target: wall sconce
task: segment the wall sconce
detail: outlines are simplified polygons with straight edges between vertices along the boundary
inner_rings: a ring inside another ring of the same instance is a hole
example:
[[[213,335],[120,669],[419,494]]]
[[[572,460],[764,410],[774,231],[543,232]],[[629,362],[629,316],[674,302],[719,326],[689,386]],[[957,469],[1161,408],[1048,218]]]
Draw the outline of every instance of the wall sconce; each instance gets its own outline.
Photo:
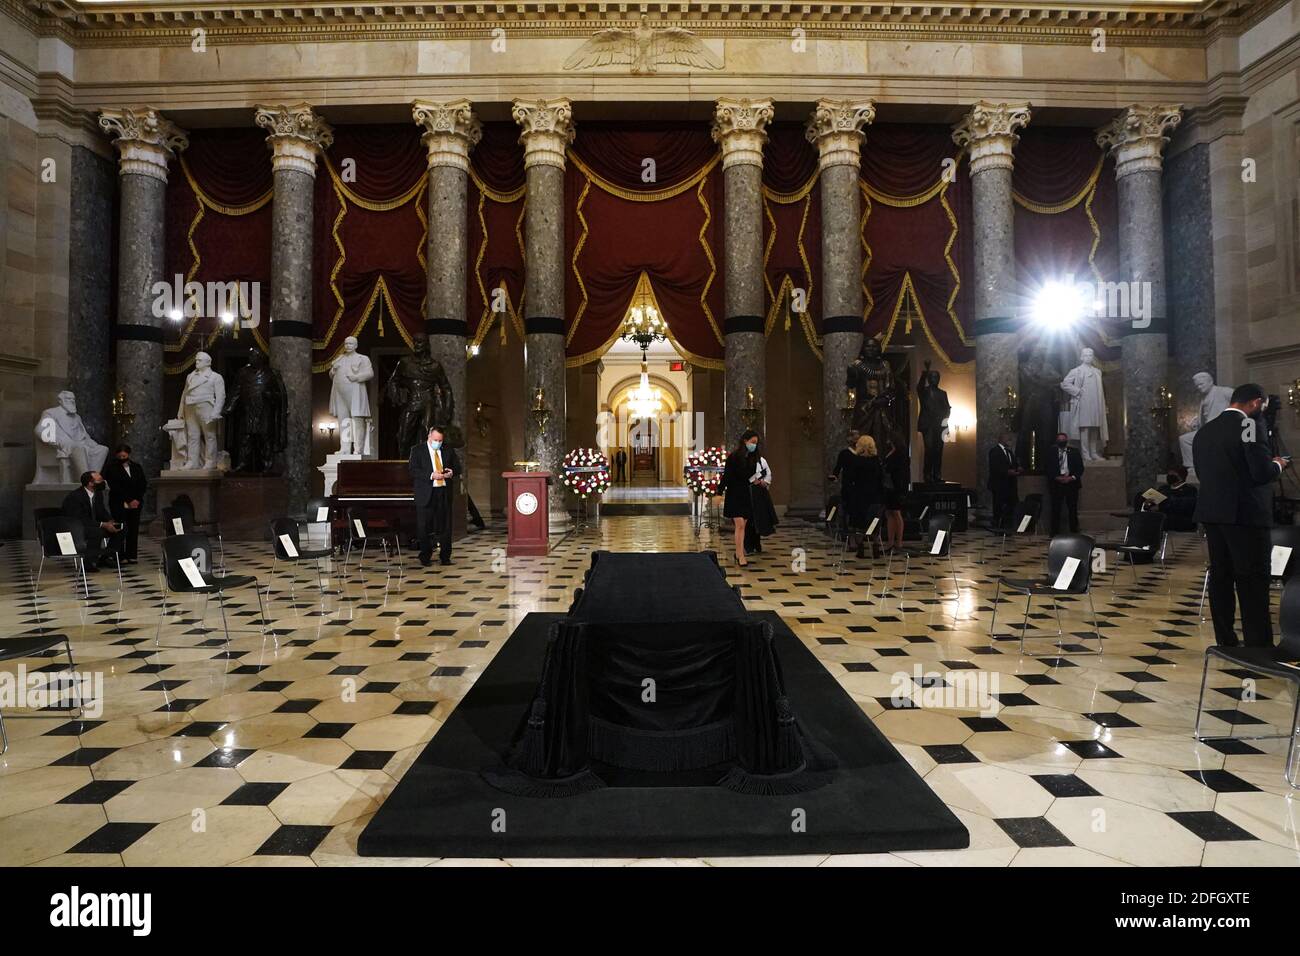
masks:
[[[477,431],[480,437],[486,437],[489,431],[490,423],[485,410],[488,406],[482,401],[478,401],[475,405],[474,412],[474,419]]]
[[[1297,416],[1300,416],[1300,378],[1287,385],[1287,404],[1296,411]]]
[[[326,435],[332,438],[334,433],[338,427],[338,423],[331,421],[323,421],[318,424],[318,429],[322,435]]]
[[[857,404],[857,389],[851,387],[846,390],[845,401],[840,410],[846,416],[850,415],[855,411]]]
[[[752,385],[747,385],[745,389],[745,404],[740,408],[741,419],[747,429],[754,429],[761,416],[762,406],[756,399]]]
[[[1173,407],[1174,396],[1167,386],[1162,384],[1155,391],[1155,403],[1150,411],[1157,424],[1167,425],[1169,412]]]
[[[538,429],[538,434],[545,435],[546,425],[552,413],[545,403],[544,389],[541,385],[534,388],[534,396],[533,403],[530,409],[530,414]]]
[[[123,435],[130,429],[134,422],[135,413],[129,410],[126,397],[123,390],[119,389],[112,399],[112,416],[119,433]]]
[[[808,398],[805,410],[799,419],[803,426],[806,433],[810,435],[814,434],[815,418],[815,412],[812,400]]]
[[[998,413],[1003,420],[1004,427],[1008,429],[1012,428],[1014,421],[1019,412],[1019,398],[1018,393],[1014,387],[1008,386],[1006,389],[1006,404],[998,409]]]

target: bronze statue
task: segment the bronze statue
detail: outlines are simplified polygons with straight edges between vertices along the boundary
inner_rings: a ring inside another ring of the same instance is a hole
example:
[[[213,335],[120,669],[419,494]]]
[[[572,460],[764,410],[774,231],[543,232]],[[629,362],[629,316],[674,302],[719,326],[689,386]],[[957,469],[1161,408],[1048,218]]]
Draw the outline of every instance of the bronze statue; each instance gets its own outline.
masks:
[[[227,437],[229,447],[234,449],[234,471],[255,474],[269,474],[273,472],[275,456],[287,446],[287,391],[281,375],[270,366],[266,355],[255,347],[249,349],[249,363],[237,373],[234,385],[230,390],[223,413],[229,433]]]
[[[850,426],[862,434],[872,436],[878,448],[883,450],[887,439],[897,439],[895,408],[898,397],[893,369],[883,355],[880,340],[868,337],[863,344],[858,358],[847,370],[847,386],[855,390],[855,407]]]
[[[1055,437],[1059,428],[1058,420],[1061,393],[1060,384],[1062,376],[1049,344],[1043,341],[1032,345],[1019,359],[1019,409],[1016,422],[1017,442],[1017,454],[1022,467],[1032,473],[1041,472],[1055,444]]]
[[[399,410],[397,433],[398,448],[405,454],[412,446],[425,442],[430,427],[440,425],[449,429],[445,436],[449,447],[462,447],[463,439],[459,428],[449,425],[455,408],[451,385],[441,364],[430,356],[427,337],[416,335],[411,354],[400,360],[385,387],[385,399]]]
[[[945,434],[952,409],[946,392],[939,387],[940,373],[931,369],[931,362],[926,359],[917,387],[919,410],[917,421],[917,430],[922,436],[924,452],[923,481],[930,483],[942,483],[942,465]]]

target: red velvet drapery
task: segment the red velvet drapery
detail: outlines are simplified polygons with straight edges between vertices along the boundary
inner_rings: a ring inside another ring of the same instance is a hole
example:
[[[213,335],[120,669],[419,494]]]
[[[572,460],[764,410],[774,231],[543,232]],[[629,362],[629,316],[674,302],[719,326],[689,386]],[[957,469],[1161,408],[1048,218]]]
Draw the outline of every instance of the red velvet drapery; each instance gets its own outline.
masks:
[[[467,277],[467,319],[469,340],[477,346],[494,328],[504,340],[511,325],[522,338],[522,304],[524,293],[524,240],[525,174],[518,126],[512,122],[484,123],[482,139],[471,153],[471,174],[467,192],[467,250],[469,259]]]
[[[821,200],[818,185],[818,152],[806,140],[804,124],[783,122],[770,125],[768,142],[764,150],[763,187],[764,278],[767,298],[766,331],[770,334],[779,320],[787,326],[798,322],[813,350],[820,354],[819,337],[822,314],[821,279]],[[791,306],[802,289],[806,308],[801,313]]]

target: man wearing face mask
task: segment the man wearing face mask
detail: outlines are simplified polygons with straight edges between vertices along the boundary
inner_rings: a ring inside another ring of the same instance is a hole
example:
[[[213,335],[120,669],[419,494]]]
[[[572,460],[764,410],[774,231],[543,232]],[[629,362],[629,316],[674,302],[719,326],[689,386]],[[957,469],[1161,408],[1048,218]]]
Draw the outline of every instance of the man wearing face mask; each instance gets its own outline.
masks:
[[[1204,525],[1210,562],[1207,588],[1217,645],[1238,646],[1235,624],[1237,598],[1241,604],[1242,634],[1246,646],[1272,647],[1273,639],[1269,597],[1272,511],[1271,485],[1290,464],[1289,459],[1271,456],[1269,431],[1261,416],[1267,395],[1258,384],[1240,385],[1233,391],[1228,408],[1197,431],[1193,443],[1194,467],[1201,485],[1194,518]]]
[[[142,504],[146,494],[148,483],[140,463],[131,460],[131,448],[124,444],[117,446],[103,473],[108,486],[109,505],[115,521],[124,527],[123,546],[123,563],[133,563],[137,558],[138,534]]]
[[[426,567],[431,564],[433,536],[438,538],[440,565],[451,565],[452,541],[452,504],[453,496],[452,479],[461,473],[461,467],[455,452],[445,446],[445,429],[438,425],[429,430],[426,442],[414,446],[411,450],[408,464],[414,487],[414,494],[417,511],[417,530],[420,563]]]
[[[79,488],[68,493],[63,500],[62,508],[64,516],[79,522],[83,526],[85,542],[85,569],[87,573],[92,573],[99,568],[113,566],[114,554],[121,551],[121,527],[115,522],[104,498],[106,483],[98,471],[87,471],[81,475]]]
[[[1050,454],[1050,463],[1047,469],[1047,483],[1051,506],[1050,525],[1053,537],[1060,533],[1062,508],[1067,512],[1069,532],[1079,534],[1078,505],[1084,466],[1082,455],[1079,449],[1070,447],[1068,435],[1063,432],[1057,434],[1055,447]]]

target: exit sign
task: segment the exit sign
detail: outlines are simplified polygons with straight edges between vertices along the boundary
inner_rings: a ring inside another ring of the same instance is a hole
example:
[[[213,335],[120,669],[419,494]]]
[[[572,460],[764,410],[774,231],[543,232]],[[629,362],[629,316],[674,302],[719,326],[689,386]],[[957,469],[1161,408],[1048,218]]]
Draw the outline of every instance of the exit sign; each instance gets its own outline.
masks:
[[[685,362],[680,360],[673,360],[669,365],[670,371],[677,372],[685,371]]]

